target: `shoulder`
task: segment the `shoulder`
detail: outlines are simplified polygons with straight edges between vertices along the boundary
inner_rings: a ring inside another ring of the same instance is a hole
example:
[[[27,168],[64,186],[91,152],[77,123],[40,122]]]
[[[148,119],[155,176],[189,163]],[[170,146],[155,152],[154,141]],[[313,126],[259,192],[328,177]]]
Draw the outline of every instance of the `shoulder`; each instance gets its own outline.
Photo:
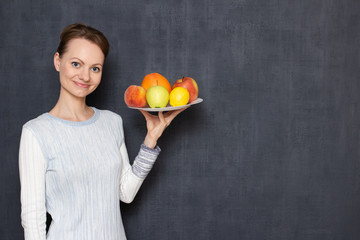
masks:
[[[122,119],[120,115],[116,113],[109,110],[105,110],[97,109],[99,111],[100,115],[100,117],[104,120],[112,122],[116,122],[122,124]]]
[[[99,124],[100,124],[105,128],[111,129],[111,131],[116,132],[120,131],[120,135],[123,135],[123,122],[122,117],[118,114],[109,110],[99,110],[98,108],[99,114]]]
[[[108,110],[101,109],[97,109],[103,117],[104,117],[112,119],[121,119],[121,116],[118,114],[112,111]]]
[[[97,109],[99,112],[99,123],[102,127],[103,128],[107,129],[115,136],[119,143],[121,143],[122,142],[124,138],[124,134],[122,117],[118,114],[109,110],[101,110]]]
[[[51,125],[49,117],[48,118],[47,113],[44,113],[39,116],[31,120],[30,120],[23,125],[23,128],[25,128],[33,132],[34,131],[35,131],[38,129],[42,129],[47,128],[52,126],[49,125]]]
[[[51,135],[52,132],[53,134],[54,128],[50,118],[47,113],[45,113],[25,123],[22,128],[22,136],[24,136],[34,137],[41,145],[48,141],[45,140],[47,135]]]

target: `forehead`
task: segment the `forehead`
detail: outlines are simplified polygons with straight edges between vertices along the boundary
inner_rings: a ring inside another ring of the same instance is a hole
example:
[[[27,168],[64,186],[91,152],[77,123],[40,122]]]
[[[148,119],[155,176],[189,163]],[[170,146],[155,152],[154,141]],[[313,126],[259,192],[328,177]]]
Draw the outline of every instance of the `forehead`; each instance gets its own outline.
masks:
[[[64,54],[62,55],[64,55],[71,58],[79,58],[84,61],[86,60],[88,61],[101,62],[101,64],[104,60],[104,55],[102,51],[99,46],[98,46],[94,43],[88,40],[84,39],[73,39],[68,42],[66,50]]]

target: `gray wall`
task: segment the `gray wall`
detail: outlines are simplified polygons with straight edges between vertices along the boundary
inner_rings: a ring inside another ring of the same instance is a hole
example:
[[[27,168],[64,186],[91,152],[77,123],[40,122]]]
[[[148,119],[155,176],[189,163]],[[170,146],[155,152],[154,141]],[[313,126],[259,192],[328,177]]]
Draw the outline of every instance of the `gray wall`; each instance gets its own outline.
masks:
[[[0,6],[0,150],[1,156],[0,179],[0,240],[24,239],[20,221],[19,182],[17,156],[21,127],[25,122],[50,109],[56,103],[59,89],[57,72],[53,69],[52,58],[58,43],[58,36],[63,27],[74,22],[84,22],[102,30],[110,39],[111,51],[106,63],[102,85],[88,100],[89,105],[114,111],[123,116],[129,154],[133,159],[145,134],[144,119],[140,113],[125,106],[122,95],[129,84],[140,84],[146,73],[160,72],[172,82],[183,76],[192,76],[198,83],[204,102],[187,110],[176,119],[159,142],[162,152],[150,175],[132,205],[121,204],[128,239],[232,239],[253,240],[360,239],[360,86],[359,53],[360,33],[360,0],[281,1],[269,0],[179,0],[134,1],[114,0],[107,1],[85,0],[73,1],[41,0],[35,1],[3,0]]]

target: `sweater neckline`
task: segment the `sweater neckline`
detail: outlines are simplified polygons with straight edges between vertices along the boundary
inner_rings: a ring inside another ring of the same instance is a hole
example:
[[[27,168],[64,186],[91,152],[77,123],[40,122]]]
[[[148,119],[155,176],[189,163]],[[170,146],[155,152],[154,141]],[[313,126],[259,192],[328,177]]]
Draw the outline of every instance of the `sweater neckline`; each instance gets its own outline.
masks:
[[[84,121],[72,121],[63,119],[55,116],[49,113],[50,112],[45,113],[45,115],[52,119],[67,125],[74,126],[83,126],[91,124],[95,122],[98,118],[100,113],[98,109],[94,107],[91,107],[92,110],[93,108],[94,113],[92,117]]]

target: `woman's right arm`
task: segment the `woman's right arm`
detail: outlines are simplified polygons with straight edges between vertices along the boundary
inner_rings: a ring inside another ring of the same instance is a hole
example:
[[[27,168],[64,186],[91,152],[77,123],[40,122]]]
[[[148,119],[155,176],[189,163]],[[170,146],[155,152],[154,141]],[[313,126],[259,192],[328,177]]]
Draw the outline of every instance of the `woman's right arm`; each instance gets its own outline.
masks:
[[[19,169],[21,188],[21,222],[24,229],[25,240],[46,240],[46,218],[45,195],[45,180],[46,162],[38,142],[31,131],[24,127],[21,136],[19,154]]]

